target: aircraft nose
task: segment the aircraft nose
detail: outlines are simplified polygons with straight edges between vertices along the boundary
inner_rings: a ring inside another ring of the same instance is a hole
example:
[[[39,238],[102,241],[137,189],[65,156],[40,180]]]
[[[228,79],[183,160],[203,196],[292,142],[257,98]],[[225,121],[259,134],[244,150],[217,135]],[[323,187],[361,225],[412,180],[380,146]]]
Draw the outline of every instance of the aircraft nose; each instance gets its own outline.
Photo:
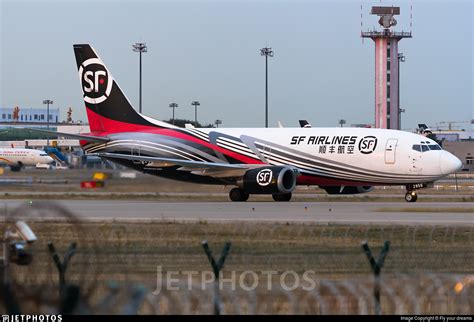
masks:
[[[450,153],[446,151],[440,151],[442,152],[440,156],[440,169],[442,174],[444,175],[448,175],[458,171],[462,168],[462,163],[457,157]]]

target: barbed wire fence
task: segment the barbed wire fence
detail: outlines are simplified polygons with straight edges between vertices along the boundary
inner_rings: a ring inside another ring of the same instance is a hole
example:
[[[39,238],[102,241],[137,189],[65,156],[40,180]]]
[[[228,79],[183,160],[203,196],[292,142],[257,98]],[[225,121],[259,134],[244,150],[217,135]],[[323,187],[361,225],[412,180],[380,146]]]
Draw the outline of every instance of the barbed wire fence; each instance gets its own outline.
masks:
[[[392,243],[380,276],[380,314],[473,314],[474,308],[474,226],[414,226],[380,225],[354,226],[330,224],[259,223],[241,222],[220,224],[201,221],[189,223],[166,221],[133,222],[115,221],[83,221],[60,204],[35,202],[12,210],[4,209],[4,229],[17,220],[25,220],[38,235],[38,242],[30,247],[35,259],[31,266],[12,267],[10,281],[16,298],[24,312],[43,312],[149,314],[269,314],[376,314],[378,302],[374,296],[374,279],[370,265],[361,246],[367,240],[376,258],[386,240]],[[224,267],[220,268],[222,285],[216,284],[208,276],[216,273],[200,243],[205,240],[209,241],[210,248],[217,254],[227,241],[231,241]],[[58,268],[48,247],[48,241],[53,244],[60,261],[65,260],[64,255],[74,242],[76,247],[64,274],[62,286]],[[286,284],[293,285],[295,276],[301,280],[308,271],[315,271],[308,280],[315,284],[311,289],[289,287],[280,279],[285,273],[294,279],[287,279]],[[160,267],[162,276],[175,271],[172,288],[166,288],[167,278],[161,278],[161,289],[157,292],[157,267]],[[190,279],[182,271],[199,272]],[[0,310],[7,311],[4,301],[0,301]],[[270,278],[264,273],[268,271],[278,272]],[[259,280],[255,287],[248,287],[254,284],[255,276]]]

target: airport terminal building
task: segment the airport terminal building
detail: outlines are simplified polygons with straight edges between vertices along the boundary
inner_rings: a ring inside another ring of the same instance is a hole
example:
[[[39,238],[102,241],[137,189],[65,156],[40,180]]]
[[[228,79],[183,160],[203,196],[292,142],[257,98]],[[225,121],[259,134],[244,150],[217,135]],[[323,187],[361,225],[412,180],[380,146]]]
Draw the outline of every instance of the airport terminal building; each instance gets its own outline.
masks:
[[[47,108],[40,108],[20,107],[0,107],[0,123],[24,123],[47,124]],[[49,108],[49,121],[51,124],[55,124],[59,123],[59,108]]]
[[[436,135],[437,140],[442,141],[442,148],[453,154],[460,159],[463,164],[462,171],[474,172],[474,131],[470,130],[439,130],[432,133]]]
[[[463,164],[463,168],[462,171],[474,172],[474,140],[469,140],[471,141],[465,140],[467,141],[443,141],[443,148],[449,152],[453,154],[459,158]]]

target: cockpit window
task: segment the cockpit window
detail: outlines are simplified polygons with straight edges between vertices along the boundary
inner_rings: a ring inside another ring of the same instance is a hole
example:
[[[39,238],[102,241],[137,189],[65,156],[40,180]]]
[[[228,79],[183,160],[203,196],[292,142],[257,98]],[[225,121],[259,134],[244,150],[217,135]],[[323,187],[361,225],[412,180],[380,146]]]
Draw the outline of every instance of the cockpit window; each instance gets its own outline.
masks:
[[[47,156],[49,155],[45,153],[41,153],[40,156],[45,157],[43,156]]]
[[[431,150],[442,150],[442,148],[437,144],[425,144],[425,142],[420,142],[423,144],[419,145],[420,144],[414,145],[413,144],[412,149],[419,152],[425,152]]]

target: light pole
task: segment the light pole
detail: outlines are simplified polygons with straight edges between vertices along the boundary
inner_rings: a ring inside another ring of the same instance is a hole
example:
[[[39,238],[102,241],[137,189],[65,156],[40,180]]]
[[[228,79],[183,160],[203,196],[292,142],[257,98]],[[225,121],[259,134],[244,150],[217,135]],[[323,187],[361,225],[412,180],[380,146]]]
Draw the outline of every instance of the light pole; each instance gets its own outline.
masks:
[[[178,106],[178,104],[173,102],[174,103],[170,103],[169,105],[170,109],[171,107],[173,111],[172,122],[173,126],[175,123],[175,108],[179,107]]]
[[[401,130],[401,113],[404,112],[405,112],[405,110],[400,108],[400,64],[401,62],[405,62],[405,55],[404,57],[403,53],[398,53],[398,71],[397,75],[398,81],[398,107],[397,105],[398,113],[398,130]]]
[[[195,109],[195,127],[197,127],[197,107],[200,106],[200,102],[198,101],[192,101],[191,105],[193,105]]]
[[[217,128],[218,128],[221,123],[222,125],[222,120],[217,119],[216,121],[215,119],[215,124]]]
[[[49,119],[50,119],[49,114],[50,116],[49,110],[49,106],[53,104],[53,101],[48,99],[43,101],[43,104],[47,105],[47,129],[49,132],[49,122],[50,124]],[[49,147],[49,135],[47,138],[47,147]]]
[[[139,54],[139,113],[142,113],[142,53],[146,53],[147,52],[147,48],[146,43],[134,43],[136,44],[132,45],[133,49],[134,52],[138,52]]]
[[[399,130],[401,130],[401,114],[404,113],[405,113],[405,109],[400,108],[398,109],[399,123]]]
[[[268,57],[273,57],[274,55],[272,48],[267,47],[263,47],[265,48],[260,49],[260,52],[261,56],[265,56],[265,127],[268,128]]]

